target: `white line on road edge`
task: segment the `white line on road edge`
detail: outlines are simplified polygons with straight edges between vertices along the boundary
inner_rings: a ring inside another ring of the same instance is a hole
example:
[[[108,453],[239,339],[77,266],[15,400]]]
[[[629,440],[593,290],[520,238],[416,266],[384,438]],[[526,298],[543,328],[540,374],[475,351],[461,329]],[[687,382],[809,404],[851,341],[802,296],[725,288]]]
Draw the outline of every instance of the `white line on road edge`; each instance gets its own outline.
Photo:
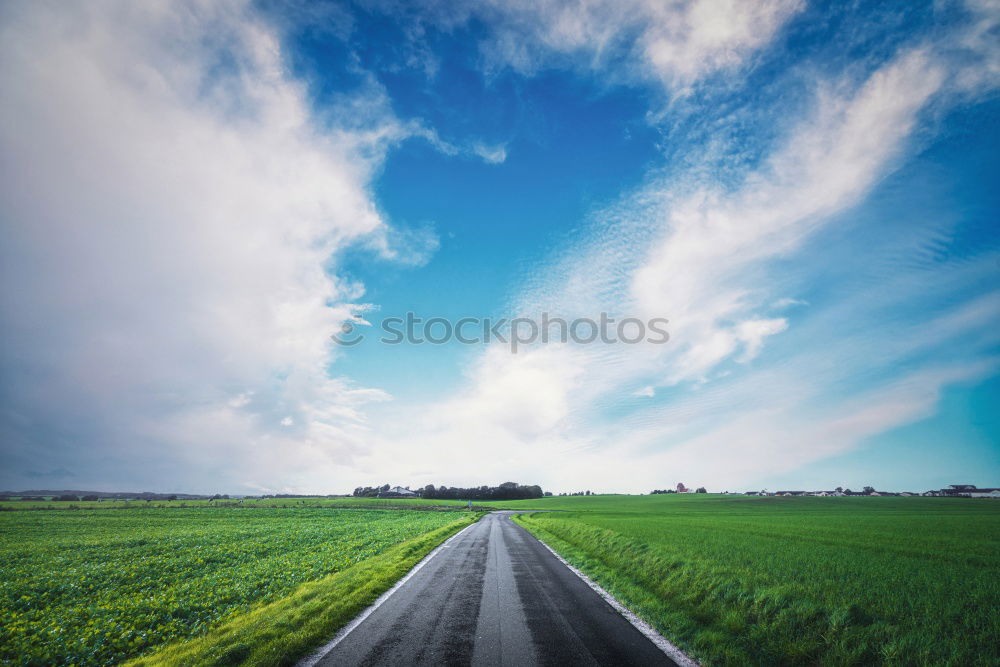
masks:
[[[609,593],[585,574],[562,557],[541,539],[537,540],[562,563],[575,574],[617,611],[632,625],[644,635],[665,654],[681,667],[700,667],[698,663],[661,635],[650,625],[623,605]]]
[[[309,657],[298,662],[296,667],[313,667],[386,601],[440,551],[467,530],[478,523],[474,521],[430,552],[420,561],[403,577],[388,590],[378,597],[374,602],[351,621],[337,632],[333,639],[319,649]]]

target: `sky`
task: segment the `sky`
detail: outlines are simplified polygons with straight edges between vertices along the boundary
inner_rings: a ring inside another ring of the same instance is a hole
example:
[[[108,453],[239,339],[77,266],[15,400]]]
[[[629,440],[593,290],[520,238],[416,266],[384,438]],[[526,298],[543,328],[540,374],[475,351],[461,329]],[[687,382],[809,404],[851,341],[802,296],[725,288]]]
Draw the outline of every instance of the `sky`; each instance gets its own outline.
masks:
[[[1000,1],[981,0],[894,3],[787,0],[647,0],[350,2],[165,0],[161,2],[19,0],[0,7],[0,488],[255,493],[341,493],[369,484],[478,486],[512,480],[551,490],[640,493],[681,483],[715,490],[857,488],[921,491],[955,483],[1000,486]],[[603,315],[639,328],[659,319],[668,336],[630,343],[553,339],[511,346],[511,319],[599,320]],[[408,315],[437,322],[432,337],[463,318],[506,320],[490,340],[386,343],[386,325]]]

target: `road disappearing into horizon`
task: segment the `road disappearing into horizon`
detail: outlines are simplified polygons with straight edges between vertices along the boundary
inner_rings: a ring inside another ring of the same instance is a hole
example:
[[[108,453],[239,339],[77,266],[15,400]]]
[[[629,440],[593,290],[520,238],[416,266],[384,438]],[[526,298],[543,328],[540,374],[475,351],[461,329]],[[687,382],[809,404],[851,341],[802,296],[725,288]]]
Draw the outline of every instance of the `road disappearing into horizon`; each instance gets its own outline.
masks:
[[[511,521],[511,512],[494,512],[482,518],[446,543],[362,621],[341,631],[320,656],[304,664],[331,667],[362,665],[677,665],[668,656],[525,529]]]

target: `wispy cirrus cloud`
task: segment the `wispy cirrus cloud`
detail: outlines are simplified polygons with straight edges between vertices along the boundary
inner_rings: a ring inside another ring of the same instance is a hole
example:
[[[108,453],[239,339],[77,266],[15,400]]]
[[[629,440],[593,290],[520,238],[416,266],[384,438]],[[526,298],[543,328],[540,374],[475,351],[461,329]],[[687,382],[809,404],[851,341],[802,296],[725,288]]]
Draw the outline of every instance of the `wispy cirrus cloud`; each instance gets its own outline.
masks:
[[[698,0],[694,2],[658,2],[646,0],[615,1],[588,0],[583,2],[498,2],[481,6],[479,11],[491,18],[492,34],[483,44],[484,55],[493,67],[511,67],[520,72],[530,74],[554,64],[584,65],[616,79],[653,80],[674,93],[682,92],[703,77],[742,66],[755,51],[769,44],[783,25],[805,6],[798,0],[771,0],[749,3],[726,0]]]
[[[555,313],[571,319],[604,311],[623,316],[670,318],[670,345],[594,346],[548,345],[527,350],[512,358],[492,349],[472,363],[468,385],[451,403],[429,407],[410,436],[422,445],[415,450],[457,457],[482,442],[504,455],[494,465],[514,476],[529,459],[546,483],[592,485],[618,479],[618,490],[638,490],[661,483],[664,472],[686,479],[711,479],[713,484],[738,485],[857,448],[865,439],[932,413],[945,387],[995,374],[997,363],[985,354],[998,340],[989,325],[992,302],[973,303],[958,295],[996,260],[988,256],[954,266],[939,266],[933,275],[918,267],[893,273],[899,288],[888,297],[856,294],[815,305],[798,295],[830,263],[848,258],[859,241],[847,239],[824,255],[812,242],[854,208],[912,152],[915,132],[929,114],[948,107],[968,60],[954,60],[938,44],[907,45],[861,81],[833,79],[817,82],[808,116],[790,123],[783,140],[734,182],[713,182],[710,170],[693,169],[689,177],[656,179],[594,217],[591,235],[530,278],[511,304],[513,314]],[[932,328],[909,308],[932,293],[958,304]],[[968,353],[945,363],[914,360],[962,339]],[[911,253],[911,237],[892,239],[883,252]],[[831,341],[835,315],[859,330],[844,328],[841,340]],[[899,327],[887,327],[878,313],[897,312]],[[912,232],[912,239],[940,233],[934,229]],[[796,260],[795,274],[776,267]],[[781,351],[760,360],[773,343]]]
[[[437,0],[417,4],[393,0],[367,0],[365,9],[391,18],[399,31],[399,52],[393,66],[421,71],[429,80],[439,75],[441,55],[433,51],[431,38],[436,31],[451,33],[475,25],[474,38],[480,55],[478,66],[490,77],[507,70],[531,77],[549,69],[573,69],[597,75],[606,85],[649,83],[673,97],[683,97],[711,76],[737,74],[753,63],[754,57],[777,40],[783,28],[807,6],[802,0],[764,0],[748,3],[731,0],[673,0],[665,3],[654,0],[487,0],[462,4]],[[315,26],[319,20],[312,11],[300,11],[301,23]],[[351,29],[342,28],[345,40]],[[338,20],[334,25],[350,25]]]
[[[792,252],[835,212],[859,201],[899,154],[926,104],[942,85],[945,71],[922,50],[905,52],[872,75],[857,91],[836,95],[824,87],[818,90],[814,115],[791,132],[786,142],[732,193],[710,185],[672,202],[667,210],[659,211],[666,229],[632,277],[628,293],[641,313],[670,312],[675,326],[674,339],[682,351],[671,376],[673,381],[700,377],[741,348],[746,359],[755,356],[765,337],[784,331],[785,319],[763,320],[751,313],[761,307],[760,296],[783,298],[763,291],[756,297],[748,268]]]

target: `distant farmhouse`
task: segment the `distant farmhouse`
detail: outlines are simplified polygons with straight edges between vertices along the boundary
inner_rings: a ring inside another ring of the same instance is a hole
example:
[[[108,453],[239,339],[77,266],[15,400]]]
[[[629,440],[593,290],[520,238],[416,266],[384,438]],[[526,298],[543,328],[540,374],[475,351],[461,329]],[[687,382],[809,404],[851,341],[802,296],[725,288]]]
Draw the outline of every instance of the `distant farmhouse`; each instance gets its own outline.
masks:
[[[939,490],[932,490],[921,493],[916,493],[907,491],[895,492],[877,491],[871,487],[864,487],[864,491],[854,491],[838,488],[831,491],[817,491],[783,490],[773,492],[761,491],[747,491],[744,495],[776,496],[781,497],[814,496],[828,497],[851,496],[884,496],[907,497],[923,496],[940,497],[1000,498],[1000,488],[978,488],[974,485],[964,484],[955,484]]]
[[[415,498],[419,495],[407,488],[396,486],[384,491],[380,491],[377,497],[382,498]]]
[[[1000,488],[978,488],[974,485],[964,484],[953,484],[946,488],[935,491],[928,491],[921,495],[928,496],[943,496],[960,497],[983,498],[1000,498]]]

